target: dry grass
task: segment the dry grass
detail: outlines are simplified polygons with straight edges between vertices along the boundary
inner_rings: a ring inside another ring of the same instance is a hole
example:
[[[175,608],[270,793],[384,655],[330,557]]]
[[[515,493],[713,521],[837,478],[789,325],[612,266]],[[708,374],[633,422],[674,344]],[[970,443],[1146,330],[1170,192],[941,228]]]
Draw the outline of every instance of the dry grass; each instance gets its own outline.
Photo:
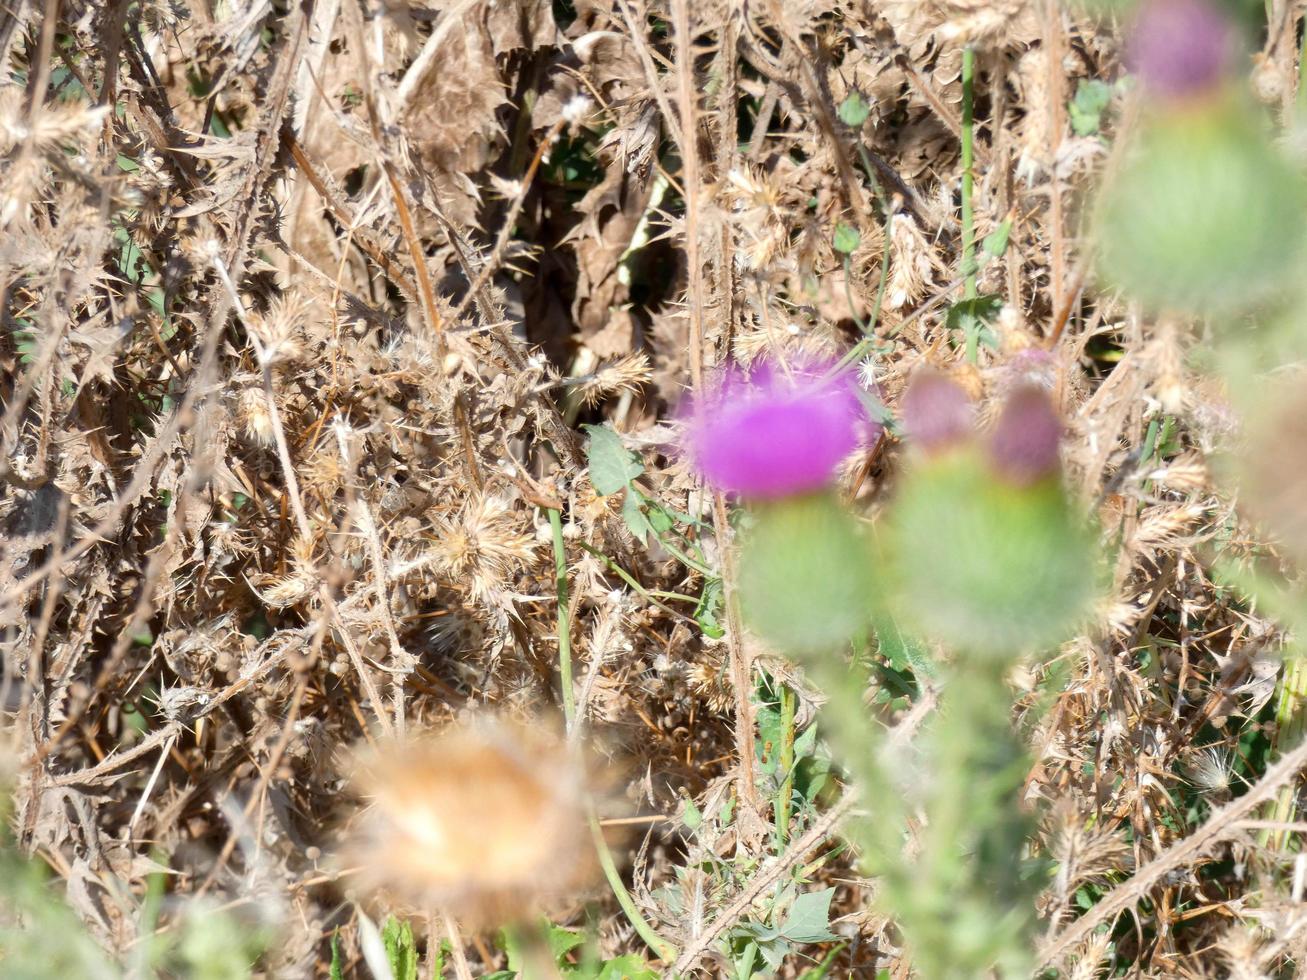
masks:
[[[709,638],[692,616],[705,576],[627,530],[619,496],[598,496],[587,474],[582,423],[609,422],[643,458],[642,491],[703,523],[689,535],[731,590],[727,513],[666,450],[677,405],[713,366],[780,348],[847,349],[876,304],[884,250],[889,278],[866,371],[892,408],[913,368],[927,363],[958,378],[987,405],[1032,370],[1054,388],[1073,435],[1065,451],[1077,492],[1120,554],[1098,622],[1049,665],[1013,680],[1035,757],[1025,796],[1049,807],[1036,848],[1060,863],[1042,903],[1051,960],[1073,952],[1075,977],[1136,967],[1147,976],[1270,976],[1301,959],[1291,838],[1243,828],[1245,784],[1261,780],[1277,737],[1268,713],[1281,634],[1214,577],[1212,561],[1263,549],[1203,466],[1229,415],[1211,384],[1188,374],[1189,331],[1086,294],[1079,208],[1131,107],[1118,90],[1097,134],[1072,131],[1066,105],[1083,82],[1119,76],[1115,29],[1051,0],[552,4],[539,0],[298,4],[19,0],[0,14],[0,278],[4,291],[0,608],[5,765],[13,774],[16,844],[53,868],[78,915],[104,947],[124,956],[196,894],[258,906],[278,937],[258,966],[267,976],[324,976],[337,929],[347,965],[362,970],[350,877],[324,859],[351,818],[344,747],[438,725],[482,706],[525,720],[558,713],[558,616],[547,510],[562,510],[582,732],[620,774],[616,812],[663,818],[628,839],[635,900],[690,967],[728,975],[712,941],[757,911],[752,899],[803,864],[805,882],[837,883],[838,976],[908,975],[892,922],[866,911],[874,887],[829,850],[844,803],[829,797],[795,817],[791,846],[768,839],[772,786],[753,766],[752,688],[764,673],[795,688],[801,728],[822,698],[724,613],[725,639]],[[1008,251],[981,268],[979,289],[1004,305],[976,366],[951,344],[944,314],[960,294],[960,51],[978,50],[976,236],[1012,222]],[[897,445],[888,437],[846,473],[845,494],[872,515],[896,479]],[[607,894],[593,892],[604,955],[643,949]],[[162,867],[170,874],[164,920],[143,927],[147,880]],[[463,937],[473,973],[503,968],[503,956],[484,937]],[[887,699],[875,709],[887,726],[919,723],[908,701]],[[838,109],[855,90],[871,107],[856,133]],[[840,222],[860,233],[847,265],[830,244]],[[1109,948],[1088,926],[1126,913]],[[1296,765],[1258,786],[1259,801],[1296,776]],[[558,922],[583,923],[580,904],[555,910]],[[1293,58],[1277,33],[1269,65]]]

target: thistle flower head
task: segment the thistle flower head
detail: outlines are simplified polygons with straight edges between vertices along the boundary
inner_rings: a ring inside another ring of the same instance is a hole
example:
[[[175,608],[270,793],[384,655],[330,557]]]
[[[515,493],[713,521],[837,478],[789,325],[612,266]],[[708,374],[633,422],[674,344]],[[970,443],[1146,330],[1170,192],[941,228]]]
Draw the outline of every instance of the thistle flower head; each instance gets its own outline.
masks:
[[[903,397],[900,408],[903,427],[910,441],[926,452],[935,452],[968,439],[973,432],[974,420],[973,406],[966,392],[956,383],[937,371],[925,370],[915,374]]]
[[[1029,485],[1056,473],[1059,465],[1059,445],[1062,433],[1062,424],[1046,390],[1034,385],[1025,385],[1018,388],[1009,396],[1000,413],[989,443],[989,456],[992,464],[999,474],[1017,485]]]
[[[350,830],[342,858],[360,869],[361,885],[391,902],[406,903],[418,908],[439,908],[475,926],[500,924],[534,913],[542,905],[567,896],[586,885],[591,877],[592,852],[586,830],[583,773],[564,743],[539,729],[483,720],[434,735],[426,734],[385,746],[361,758],[356,785],[370,805]]]
[[[851,372],[833,372],[830,362],[815,359],[791,364],[787,369],[771,361],[758,363],[749,374],[733,366],[693,404],[688,415],[683,445],[691,461],[709,484],[720,490],[758,498],[778,498],[819,488],[831,481],[837,467],[862,441],[869,423],[857,394],[857,381]]]
[[[1127,49],[1127,64],[1135,72],[1150,95],[1163,101],[1182,101],[1209,94],[1220,86],[1231,70],[1237,49],[1235,26],[1222,10],[1210,0],[1146,0],[1136,16]]]

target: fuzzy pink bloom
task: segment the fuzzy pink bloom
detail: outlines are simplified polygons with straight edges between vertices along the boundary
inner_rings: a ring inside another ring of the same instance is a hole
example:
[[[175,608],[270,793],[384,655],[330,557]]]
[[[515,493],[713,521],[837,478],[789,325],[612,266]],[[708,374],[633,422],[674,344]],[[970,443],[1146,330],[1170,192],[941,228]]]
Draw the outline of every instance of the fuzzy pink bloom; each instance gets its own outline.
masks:
[[[830,482],[839,464],[861,444],[868,421],[857,393],[855,377],[849,371],[831,375],[832,362],[811,361],[789,365],[788,371],[770,361],[757,364],[750,373],[731,366],[692,406],[686,420],[684,447],[695,467],[713,488],[747,497],[776,498],[817,489]]]
[[[910,442],[927,452],[934,452],[966,440],[973,434],[974,414],[971,400],[961,387],[939,372],[927,368],[915,374],[903,396],[900,407],[903,428]]]
[[[1004,403],[990,440],[989,453],[992,464],[1001,475],[1013,483],[1025,486],[1057,473],[1059,466],[1059,448],[1063,427],[1047,391],[1038,386],[1028,385],[1018,388]]]
[[[1224,11],[1210,0],[1145,0],[1136,17],[1127,48],[1127,65],[1138,74],[1145,89],[1153,96],[1166,100],[1182,100],[1209,94],[1223,82],[1233,67],[1238,42],[1234,25]]]

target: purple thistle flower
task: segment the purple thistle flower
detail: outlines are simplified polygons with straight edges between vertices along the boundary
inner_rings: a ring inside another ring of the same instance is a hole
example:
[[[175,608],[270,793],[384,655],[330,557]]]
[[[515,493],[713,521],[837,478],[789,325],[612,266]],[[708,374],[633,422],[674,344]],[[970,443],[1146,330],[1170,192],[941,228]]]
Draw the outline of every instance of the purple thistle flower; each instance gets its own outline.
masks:
[[[813,360],[791,365],[788,372],[772,362],[762,362],[747,375],[738,366],[727,369],[715,385],[694,402],[687,417],[684,447],[694,465],[713,488],[749,497],[776,498],[817,489],[830,482],[839,464],[862,442],[867,419],[856,390],[856,380],[851,372],[832,373],[833,362]]]
[[[973,433],[973,408],[971,400],[961,387],[941,373],[928,369],[916,373],[903,396],[900,408],[903,427],[909,440],[927,452],[934,452],[968,439]]]
[[[1221,8],[1208,0],[1146,0],[1137,14],[1127,47],[1126,62],[1129,68],[1138,74],[1145,89],[1158,99],[1178,101],[1208,94],[1220,86],[1232,68],[1237,49],[1235,26]]]
[[[1015,390],[1005,402],[991,436],[988,449],[991,463],[1001,476],[1020,486],[1028,486],[1056,473],[1059,466],[1059,448],[1063,427],[1047,391],[1038,386],[1026,385]]]

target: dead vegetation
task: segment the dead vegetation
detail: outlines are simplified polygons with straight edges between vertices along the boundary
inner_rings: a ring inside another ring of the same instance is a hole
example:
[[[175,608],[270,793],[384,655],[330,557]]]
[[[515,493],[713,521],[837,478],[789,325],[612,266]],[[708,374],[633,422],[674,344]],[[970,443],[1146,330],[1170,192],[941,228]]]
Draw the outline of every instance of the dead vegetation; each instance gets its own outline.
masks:
[[[678,405],[714,366],[781,348],[845,351],[879,310],[862,376],[892,410],[910,371],[926,364],[951,374],[988,407],[1020,377],[1051,386],[1073,431],[1066,455],[1078,494],[1119,549],[1112,592],[1092,630],[1012,681],[1036,760],[1024,796],[1046,816],[1035,847],[1057,863],[1040,906],[1050,935],[1044,957],[1080,975],[1269,976],[1304,958],[1291,835],[1248,827],[1247,784],[1292,822],[1294,766],[1259,784],[1279,743],[1272,712],[1282,634],[1214,571],[1213,558],[1265,549],[1210,481],[1205,456],[1229,439],[1230,416],[1213,384],[1190,374],[1191,332],[1087,293],[1080,207],[1132,105],[1115,87],[1096,110],[1077,93],[1120,76],[1116,25],[1052,0],[878,0],[762,2],[467,0],[432,3],[20,1],[0,15],[0,277],[4,290],[0,612],[16,846],[47,864],[95,940],[121,958],[201,894],[275,928],[258,968],[265,976],[325,976],[336,934],[348,969],[363,972],[350,877],[325,858],[350,820],[343,748],[443,723],[484,705],[522,720],[558,714],[558,607],[549,511],[561,511],[577,701],[586,736],[620,774],[613,815],[650,817],[625,839],[635,900],[689,968],[728,976],[717,940],[769,914],[761,900],[777,880],[836,885],[836,942],[794,946],[844,976],[909,975],[910,958],[836,841],[835,822],[852,805],[834,781],[799,809],[789,843],[768,838],[773,777],[738,758],[774,759],[762,692],[775,678],[794,688],[801,731],[823,698],[798,672],[744,634],[719,601],[730,587],[728,502],[705,493],[669,447]],[[976,49],[975,236],[1008,229],[1007,248],[978,273],[995,343],[967,365],[947,314],[961,296],[962,46]],[[596,491],[582,423],[608,423],[644,464],[629,489],[686,518],[684,560],[623,518],[623,494]],[[889,664],[909,688],[868,699],[908,743],[933,699],[929,671]],[[889,435],[845,474],[845,493],[870,515],[896,478],[897,446]],[[607,892],[592,892],[603,955],[644,950]],[[489,938],[463,937],[478,976],[505,965]],[[150,876],[163,871],[169,897],[158,923],[142,916]],[[1259,73],[1293,60],[1293,43],[1272,30]],[[856,92],[868,109],[855,128],[841,110]],[[832,245],[842,224],[858,233],[847,258]],[[1117,922],[1111,943],[1075,921]],[[554,911],[560,924],[585,922],[580,903]]]

